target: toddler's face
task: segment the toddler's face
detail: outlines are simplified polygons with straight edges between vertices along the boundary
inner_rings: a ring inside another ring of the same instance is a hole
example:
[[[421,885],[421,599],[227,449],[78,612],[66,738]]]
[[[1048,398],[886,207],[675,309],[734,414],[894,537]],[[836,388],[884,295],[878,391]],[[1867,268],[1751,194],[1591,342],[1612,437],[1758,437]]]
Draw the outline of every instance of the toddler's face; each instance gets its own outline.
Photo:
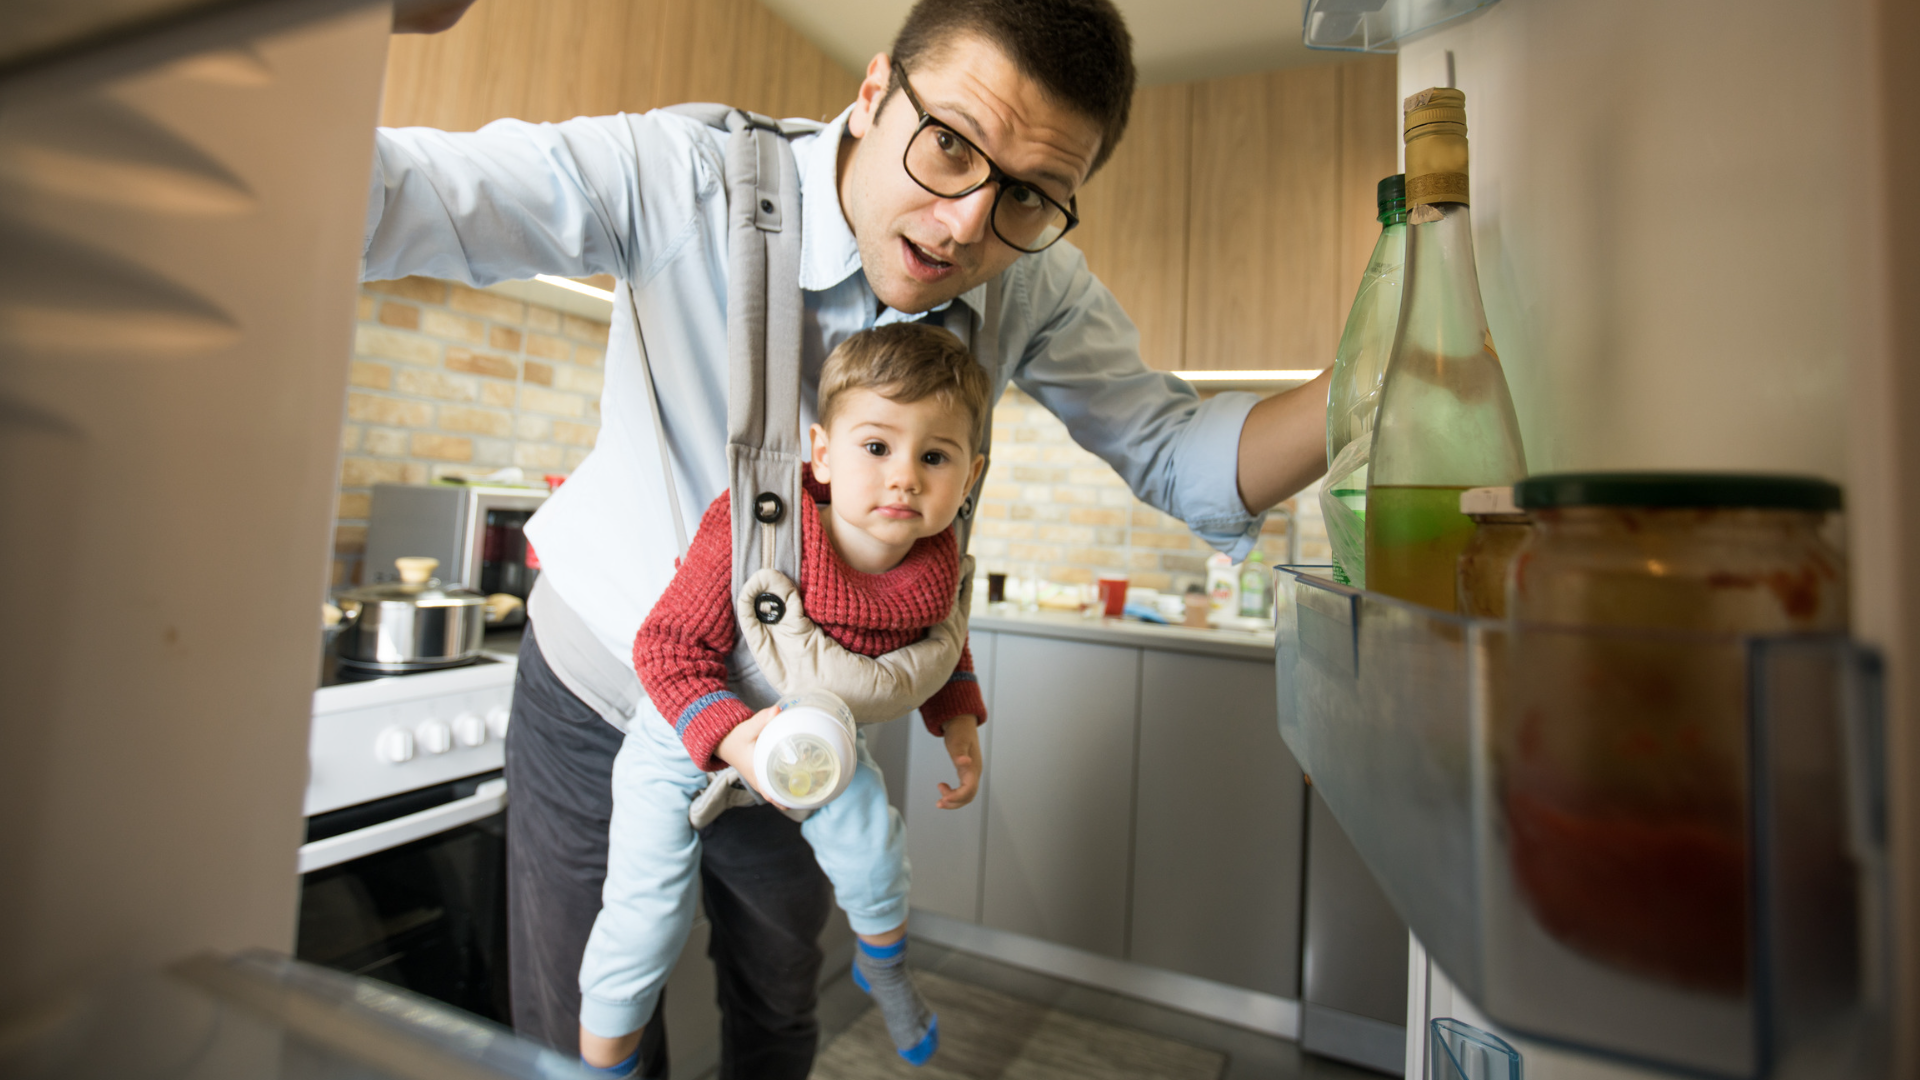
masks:
[[[971,424],[964,408],[950,407],[935,396],[910,403],[898,403],[868,389],[845,390],[830,430],[812,426],[812,462],[815,478],[832,486],[831,514],[886,546],[903,550],[916,540],[947,529],[984,464],[984,457],[972,452]]]

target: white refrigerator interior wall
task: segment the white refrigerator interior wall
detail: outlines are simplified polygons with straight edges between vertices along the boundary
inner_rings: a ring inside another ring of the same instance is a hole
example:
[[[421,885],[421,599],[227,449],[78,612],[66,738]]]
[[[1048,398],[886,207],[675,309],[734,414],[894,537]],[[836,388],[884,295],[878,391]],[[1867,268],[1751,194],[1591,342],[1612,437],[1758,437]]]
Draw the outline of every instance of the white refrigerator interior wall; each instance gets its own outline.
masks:
[[[1404,46],[1398,71],[1402,95],[1446,83],[1450,52],[1457,86],[1467,94],[1476,252],[1491,329],[1516,399],[1531,471],[1618,468],[1774,470],[1846,479],[1847,370],[1863,349],[1869,112],[1865,0],[1759,0],[1733,5],[1631,0],[1600,4],[1563,0],[1504,0],[1482,15]]]
[[[1514,394],[1532,472],[1599,469],[1718,469],[1810,473],[1846,483],[1867,478],[1874,466],[1851,456],[1863,410],[1848,396],[1874,356],[1874,239],[1880,212],[1871,178],[1875,156],[1868,0],[1701,5],[1639,0],[1594,4],[1565,0],[1504,0],[1478,17],[1403,46],[1398,70],[1402,96],[1451,82],[1467,94],[1476,254],[1489,323]],[[1531,1080],[1656,1075],[1625,1065],[1516,1038]],[[1418,962],[1410,991],[1410,1025],[1443,1014],[1484,1021],[1436,972],[1431,1000]],[[1891,566],[1867,559],[1854,513],[1854,575],[1862,636],[1880,640],[1869,581],[1890,579]],[[1423,1040],[1409,1047],[1409,1069],[1425,1063]]]
[[[207,948],[292,947],[310,714],[356,274],[390,9],[375,4],[89,89],[0,89],[0,473],[0,565],[11,566],[10,617],[0,624],[0,679],[9,699],[0,744],[0,1029],[36,1012],[72,1015],[78,988]]]

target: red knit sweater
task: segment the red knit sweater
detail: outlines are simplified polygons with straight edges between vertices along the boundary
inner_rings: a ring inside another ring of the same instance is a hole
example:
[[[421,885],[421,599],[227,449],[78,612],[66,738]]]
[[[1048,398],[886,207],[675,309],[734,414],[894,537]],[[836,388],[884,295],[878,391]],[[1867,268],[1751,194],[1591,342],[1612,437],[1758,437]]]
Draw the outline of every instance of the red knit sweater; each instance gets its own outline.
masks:
[[[711,504],[681,565],[636,635],[633,660],[638,675],[661,716],[670,719],[693,761],[711,772],[727,767],[714,753],[726,735],[755,712],[726,687],[729,660],[738,638],[731,584],[730,499],[725,493]],[[917,541],[900,564],[881,574],[867,574],[848,567],[831,544],[819,520],[818,506],[830,502],[829,488],[814,481],[809,469],[803,475],[800,591],[807,616],[843,648],[873,657],[914,643],[949,615],[958,584],[958,547],[952,529]],[[920,707],[927,729],[940,736],[948,719],[965,714],[987,719],[968,647],[963,649],[957,667],[945,686]]]

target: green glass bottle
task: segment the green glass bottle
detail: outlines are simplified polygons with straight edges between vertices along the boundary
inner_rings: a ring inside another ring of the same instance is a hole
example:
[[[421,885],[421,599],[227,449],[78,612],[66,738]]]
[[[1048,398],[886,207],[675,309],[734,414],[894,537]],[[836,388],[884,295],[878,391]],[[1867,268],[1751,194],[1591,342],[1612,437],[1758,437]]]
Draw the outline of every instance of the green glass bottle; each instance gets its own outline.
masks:
[[[1464,94],[1455,89],[1429,89],[1406,102],[1406,186],[1409,218],[1407,258],[1401,315],[1380,398],[1369,459],[1365,556],[1368,588],[1436,608],[1454,609],[1456,563],[1474,527],[1458,507],[1459,495],[1466,488],[1510,484],[1526,476],[1525,457],[1514,407],[1484,314],[1472,245]]]
[[[1327,429],[1327,458],[1331,464],[1348,442],[1371,436],[1380,390],[1399,317],[1407,219],[1404,174],[1383,178],[1377,185],[1378,220],[1383,227],[1364,273],[1337,348],[1329,394]],[[1360,496],[1364,496],[1364,474],[1360,475]]]
[[[1364,460],[1352,465],[1339,459],[1342,450],[1350,443],[1371,438],[1378,397],[1399,316],[1407,218],[1404,175],[1398,174],[1382,179],[1377,186],[1378,221],[1383,226],[1365,270],[1337,349],[1329,393],[1327,428],[1327,458],[1329,469],[1323,502],[1323,516],[1342,519],[1329,525],[1334,580],[1346,585],[1362,580],[1362,543],[1358,525],[1364,521],[1368,469]]]

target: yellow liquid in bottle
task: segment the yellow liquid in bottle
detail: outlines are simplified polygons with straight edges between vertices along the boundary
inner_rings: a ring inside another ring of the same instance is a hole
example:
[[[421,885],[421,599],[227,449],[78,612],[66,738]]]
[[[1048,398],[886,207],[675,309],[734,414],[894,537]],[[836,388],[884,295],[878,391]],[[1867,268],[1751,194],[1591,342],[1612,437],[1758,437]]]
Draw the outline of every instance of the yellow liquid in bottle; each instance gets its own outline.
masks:
[[[1466,486],[1370,486],[1367,496],[1365,569],[1368,589],[1445,611],[1455,611],[1457,561],[1476,528],[1471,519],[1459,511],[1459,496]]]
[[[798,735],[775,749],[768,779],[775,790],[794,800],[805,800],[831,788],[838,779],[839,767],[832,752],[826,745],[810,735]]]

